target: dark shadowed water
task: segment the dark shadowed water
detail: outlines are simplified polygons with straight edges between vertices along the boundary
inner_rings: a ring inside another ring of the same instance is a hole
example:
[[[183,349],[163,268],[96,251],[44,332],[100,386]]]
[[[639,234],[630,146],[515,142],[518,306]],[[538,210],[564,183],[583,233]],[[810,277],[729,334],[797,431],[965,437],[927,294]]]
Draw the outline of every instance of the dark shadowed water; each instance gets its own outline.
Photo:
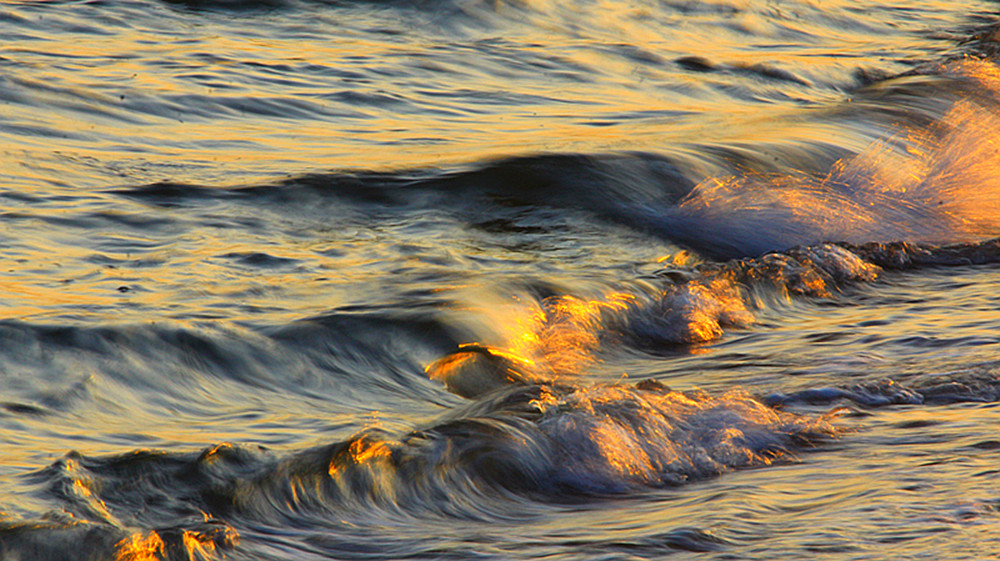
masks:
[[[11,561],[514,559],[578,560],[703,559],[989,559],[1000,553],[1000,9],[995,1],[787,0],[343,0],[0,1],[0,560]]]

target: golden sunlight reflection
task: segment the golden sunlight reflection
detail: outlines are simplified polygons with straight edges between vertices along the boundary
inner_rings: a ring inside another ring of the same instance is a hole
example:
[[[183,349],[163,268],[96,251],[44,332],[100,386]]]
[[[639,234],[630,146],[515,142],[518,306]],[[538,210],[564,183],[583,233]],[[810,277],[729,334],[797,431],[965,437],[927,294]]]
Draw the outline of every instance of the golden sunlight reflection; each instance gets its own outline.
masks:
[[[349,449],[349,453],[354,463],[360,464],[377,459],[387,459],[391,451],[385,442],[377,440],[367,439],[358,439],[351,443]]]
[[[114,561],[161,561],[166,558],[164,542],[158,533],[154,531],[150,531],[147,533],[134,533],[121,540],[117,545]]]
[[[42,175],[46,180],[89,181],[96,174],[106,181],[152,182],[167,174],[175,181],[236,182],[274,173],[276,154],[292,173],[332,167],[364,168],[409,167],[484,160],[506,154],[553,151],[656,150],[704,135],[713,140],[756,132],[733,116],[769,116],[775,108],[759,100],[794,98],[815,103],[841,100],[840,88],[808,87],[814,83],[852,84],[856,57],[871,56],[871,37],[843,32],[832,37],[821,27],[807,29],[813,41],[791,46],[782,37],[788,31],[773,22],[770,10],[752,2],[712,25],[718,7],[660,11],[638,3],[602,2],[585,10],[559,2],[534,2],[466,7],[510,30],[518,49],[499,41],[497,54],[478,46],[476,34],[443,42],[433,34],[406,42],[370,33],[363,23],[340,20],[344,35],[338,40],[250,29],[219,31],[212,22],[163,35],[162,29],[118,27],[107,35],[47,34],[38,29],[45,50],[15,44],[0,46],[6,56],[36,69],[31,78],[18,77],[10,83],[18,98],[31,101],[9,105],[12,120],[26,129],[51,132],[43,135],[8,135],[0,131],[0,167],[11,169],[48,160],[54,168]],[[733,85],[727,75],[758,72],[767,78],[743,95],[724,94]],[[714,72],[694,77],[672,61],[692,54],[692,44]],[[779,53],[747,43],[747,31],[756,29],[762,41],[780,41]],[[272,78],[281,69],[290,69],[279,86]],[[56,72],[52,61],[81,72]],[[55,154],[47,140],[62,135]],[[583,42],[574,30],[582,27],[591,39]],[[342,79],[355,73],[366,75],[364,80]],[[518,25],[526,17],[534,25]]]
[[[791,453],[783,444],[768,444],[771,435],[799,434],[805,445],[810,438],[822,439],[837,436],[841,430],[832,424],[836,413],[815,419],[777,410],[761,403],[743,391],[732,390],[718,396],[699,391],[682,392],[671,390],[655,382],[645,382],[634,387],[619,385],[597,385],[580,388],[556,401],[539,403],[543,410],[554,408],[565,413],[557,421],[557,435],[573,438],[583,437],[594,446],[588,452],[598,455],[600,465],[590,465],[588,469],[607,469],[617,479],[640,485],[659,485],[666,481],[676,483],[691,477],[715,475],[734,468],[769,465],[777,460],[789,458]],[[696,443],[690,439],[698,434]]]
[[[375,435],[361,434],[351,441],[346,450],[335,452],[330,459],[327,471],[334,484],[346,495],[357,493],[369,494],[391,503],[397,501],[397,495],[400,490],[398,484],[394,479],[394,471],[386,466],[392,459],[392,450],[389,443]],[[365,485],[357,485],[352,475],[364,477]],[[299,481],[293,481],[291,485],[298,485]]]
[[[1000,0],[20,0],[0,4],[0,492],[0,561],[292,561],[343,558],[533,559],[790,558],[989,558],[1000,537],[1000,360]]]
[[[368,464],[384,462],[391,458],[392,450],[386,441],[369,434],[361,434],[351,441],[346,450],[341,453],[334,454],[329,463],[327,472],[330,476],[336,478],[347,470]]]
[[[510,350],[515,356],[528,357],[534,362],[541,363],[556,376],[577,374],[594,360],[600,345],[600,337],[605,319],[610,314],[624,311],[635,302],[635,296],[622,292],[612,292],[602,299],[583,299],[568,295],[547,298],[541,302],[528,314],[517,318],[515,330],[518,334],[510,343]]]
[[[602,298],[582,298],[570,295],[552,296],[539,301],[531,300],[521,307],[507,308],[495,322],[503,326],[503,347],[497,347],[474,343],[462,345],[455,351],[427,365],[424,370],[430,378],[444,383],[452,392],[465,397],[474,397],[505,385],[543,382],[583,376],[598,361],[607,339],[617,340],[640,322],[648,335],[660,345],[693,345],[719,339],[726,327],[744,327],[755,321],[744,296],[734,280],[727,275],[708,275],[658,289],[633,287],[634,292],[610,291]]]
[[[227,525],[207,531],[191,530],[181,530],[176,538],[170,537],[166,540],[157,531],[139,532],[133,533],[119,541],[116,545],[114,561],[165,561],[169,560],[198,561],[210,561],[224,558],[221,550],[232,549],[239,541],[236,531]]]
[[[1000,234],[1000,186],[995,179],[1000,165],[1000,121],[993,112],[972,100],[957,101],[934,128],[904,130],[887,139],[874,141],[856,155],[837,161],[825,176],[817,178],[805,173],[748,173],[737,176],[711,177],[699,183],[680,205],[681,212],[695,218],[702,227],[721,236],[753,239],[761,231],[772,237],[762,241],[762,248],[779,249],[831,240],[857,242],[902,240],[940,244],[967,242]],[[984,97],[1000,92],[1000,72],[994,64],[972,59],[944,65],[942,72],[969,79],[981,86]]]
[[[444,383],[452,393],[465,397],[474,397],[509,384],[526,383],[548,379],[543,373],[538,371],[537,366],[534,362],[515,353],[474,343],[460,345],[458,350],[443,357],[425,366],[425,372],[430,379]]]
[[[722,336],[725,327],[744,327],[754,323],[754,318],[740,289],[731,279],[724,277],[713,278],[709,276],[666,289],[660,298],[654,309],[661,322],[673,332],[665,340],[676,343],[695,344],[709,342]]]
[[[219,552],[219,547],[217,543],[218,537],[204,534],[200,532],[186,530],[181,533],[181,543],[184,553],[192,560],[199,559],[211,560],[218,558]],[[224,546],[228,548],[234,546],[236,534],[235,531],[230,531],[223,540]]]

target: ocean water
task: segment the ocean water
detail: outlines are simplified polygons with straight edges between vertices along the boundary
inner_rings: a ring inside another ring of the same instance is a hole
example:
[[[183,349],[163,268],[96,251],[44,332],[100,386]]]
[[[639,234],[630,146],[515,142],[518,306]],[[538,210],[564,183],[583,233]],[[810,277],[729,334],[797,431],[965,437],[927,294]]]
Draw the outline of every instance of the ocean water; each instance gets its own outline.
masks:
[[[0,2],[0,558],[5,561],[308,560],[989,559],[1000,553],[1000,4],[985,0],[258,0],[34,0]]]

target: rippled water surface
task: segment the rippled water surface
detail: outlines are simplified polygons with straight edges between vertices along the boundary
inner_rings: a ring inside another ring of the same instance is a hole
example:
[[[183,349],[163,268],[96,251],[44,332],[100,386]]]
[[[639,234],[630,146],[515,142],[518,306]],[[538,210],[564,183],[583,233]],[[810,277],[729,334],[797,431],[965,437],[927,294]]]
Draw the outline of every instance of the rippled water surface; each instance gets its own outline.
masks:
[[[570,1],[95,0],[0,3],[0,559],[69,561],[384,559],[988,559],[1000,552],[999,468],[1000,336],[1000,22],[995,1]]]

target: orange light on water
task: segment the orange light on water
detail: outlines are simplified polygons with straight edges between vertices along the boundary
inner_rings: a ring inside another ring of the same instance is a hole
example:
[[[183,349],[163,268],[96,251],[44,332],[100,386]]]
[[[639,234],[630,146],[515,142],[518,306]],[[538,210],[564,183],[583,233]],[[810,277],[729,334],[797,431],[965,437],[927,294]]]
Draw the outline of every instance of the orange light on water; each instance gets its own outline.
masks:
[[[120,541],[117,545],[117,550],[115,554],[115,561],[161,561],[166,558],[165,553],[165,545],[162,539],[158,533],[154,531],[146,533],[136,533],[132,534]]]
[[[353,461],[357,464],[367,463],[368,461],[386,459],[391,455],[391,451],[385,442],[379,440],[367,439],[358,439],[351,443],[349,450]]]
[[[520,334],[512,342],[510,350],[515,356],[534,357],[556,375],[578,374],[581,369],[595,360],[595,353],[599,350],[603,323],[609,314],[626,310],[635,300],[634,295],[622,292],[613,292],[604,299],[583,299],[572,296],[551,297],[541,302],[531,314],[518,320]]]

